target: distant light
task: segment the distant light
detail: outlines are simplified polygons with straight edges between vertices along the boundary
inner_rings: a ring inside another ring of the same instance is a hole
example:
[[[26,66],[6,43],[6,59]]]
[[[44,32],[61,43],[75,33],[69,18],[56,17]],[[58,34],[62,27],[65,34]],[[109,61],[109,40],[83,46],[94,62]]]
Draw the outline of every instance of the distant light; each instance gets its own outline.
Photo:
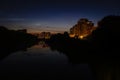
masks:
[[[68,36],[72,38],[76,36],[74,34],[70,34],[70,35]]]
[[[83,39],[84,36],[80,36],[80,39]]]

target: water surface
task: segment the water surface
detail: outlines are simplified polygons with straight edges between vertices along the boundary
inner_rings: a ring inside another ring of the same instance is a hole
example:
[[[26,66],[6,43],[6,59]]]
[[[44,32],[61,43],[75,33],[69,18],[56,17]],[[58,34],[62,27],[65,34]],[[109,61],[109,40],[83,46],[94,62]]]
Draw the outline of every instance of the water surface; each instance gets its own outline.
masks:
[[[77,64],[71,64],[73,63],[69,62],[68,57],[64,54],[60,53],[57,51],[52,51],[49,46],[48,46],[42,41],[38,44],[26,49],[27,50],[15,52],[11,54],[2,60],[0,62],[0,72],[2,77],[12,79],[20,79],[24,77],[26,77],[28,79],[62,79],[83,80],[93,80],[93,74],[91,70],[91,69],[87,63]]]

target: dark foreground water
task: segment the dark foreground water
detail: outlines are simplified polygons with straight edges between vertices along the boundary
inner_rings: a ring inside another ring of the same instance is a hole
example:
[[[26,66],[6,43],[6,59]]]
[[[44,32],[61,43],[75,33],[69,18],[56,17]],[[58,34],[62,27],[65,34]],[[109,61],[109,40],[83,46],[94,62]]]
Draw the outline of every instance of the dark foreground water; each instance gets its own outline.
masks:
[[[66,55],[58,52],[56,51],[51,51],[51,49],[43,42],[38,43],[40,44],[35,45],[30,48],[26,48],[28,49],[24,51],[19,51],[11,54],[5,58],[0,61],[0,80],[6,79],[8,80],[12,79],[19,80],[25,79],[42,80],[46,79],[50,80],[54,79],[55,80],[62,80],[66,79],[79,80],[112,80],[113,77],[118,79],[115,80],[120,80],[120,76],[119,72],[120,70],[118,65],[113,66],[115,65],[112,64],[108,65],[104,64],[96,65],[92,65],[87,63],[75,64],[70,63]]]

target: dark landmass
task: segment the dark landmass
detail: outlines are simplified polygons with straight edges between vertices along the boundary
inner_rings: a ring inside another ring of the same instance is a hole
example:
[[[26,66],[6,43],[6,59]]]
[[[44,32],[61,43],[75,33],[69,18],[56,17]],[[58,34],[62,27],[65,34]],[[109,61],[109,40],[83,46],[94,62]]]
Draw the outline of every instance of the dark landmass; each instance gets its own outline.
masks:
[[[120,49],[120,16],[105,16],[99,23],[98,21],[98,26],[96,30],[92,32],[92,34],[88,36],[84,39],[82,39],[70,38],[67,33],[54,35],[49,39],[51,40],[47,40],[46,43],[50,46],[51,50],[55,51],[55,50],[60,52],[61,54],[65,54],[68,58],[70,63],[71,62],[73,64],[78,64],[87,63],[92,72],[93,76],[93,80],[119,80],[120,78],[120,55],[119,57]]]
[[[70,38],[67,32],[63,33],[65,34],[60,34],[54,35],[50,38],[51,39],[45,42],[51,47],[51,50],[56,50],[68,56],[69,60],[74,63],[79,63],[90,62],[110,62],[119,61],[119,55],[118,57],[120,50],[119,52],[120,46],[120,36],[119,32],[120,28],[120,16],[115,16],[112,15],[104,17],[101,21],[98,22],[98,28],[92,32],[92,34],[87,37],[85,38],[87,39],[81,39]]]
[[[14,52],[21,50],[27,50],[25,49],[37,43],[38,41],[37,37],[34,36],[30,34],[26,33],[26,30],[20,30],[16,31],[12,30],[9,30],[3,26],[0,26],[0,59],[2,59],[11,53]]]

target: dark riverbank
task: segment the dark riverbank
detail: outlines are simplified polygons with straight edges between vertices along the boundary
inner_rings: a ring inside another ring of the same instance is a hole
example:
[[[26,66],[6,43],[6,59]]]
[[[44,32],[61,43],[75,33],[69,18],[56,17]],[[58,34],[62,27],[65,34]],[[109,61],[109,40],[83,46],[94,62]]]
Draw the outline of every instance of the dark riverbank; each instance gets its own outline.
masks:
[[[0,26],[0,59],[4,58],[5,57],[11,53],[14,52],[21,50],[26,50],[26,48],[30,47],[35,44],[39,41],[36,36],[34,36],[25,32],[25,30],[24,30],[19,31],[9,30],[3,26]]]
[[[65,32],[64,34],[58,34],[54,35],[47,41],[46,42],[51,48],[52,51],[56,50],[67,55],[70,61],[77,62],[77,61],[81,63],[82,62],[113,62],[118,62],[120,60],[119,57],[120,57],[118,53],[120,52],[120,46],[119,48],[120,42],[120,36],[119,32],[120,28],[120,16],[107,16],[102,19],[102,20],[98,22],[98,27],[88,36],[84,39],[80,39],[72,38],[69,37],[68,33]]]
[[[46,41],[46,42],[51,49],[53,51],[57,51],[61,53],[61,54],[65,54],[68,58],[70,62],[75,63],[94,63],[99,62],[97,63],[101,62],[100,63],[106,62],[110,62],[110,63],[118,61],[117,62],[120,60],[118,54],[119,56],[119,54],[111,52],[107,50],[99,50],[95,47],[94,46],[92,43],[86,40],[82,40],[70,38],[69,38],[64,40],[58,39],[60,40],[54,40],[56,41],[49,39],[51,40]]]

